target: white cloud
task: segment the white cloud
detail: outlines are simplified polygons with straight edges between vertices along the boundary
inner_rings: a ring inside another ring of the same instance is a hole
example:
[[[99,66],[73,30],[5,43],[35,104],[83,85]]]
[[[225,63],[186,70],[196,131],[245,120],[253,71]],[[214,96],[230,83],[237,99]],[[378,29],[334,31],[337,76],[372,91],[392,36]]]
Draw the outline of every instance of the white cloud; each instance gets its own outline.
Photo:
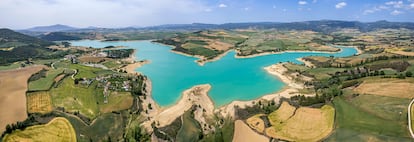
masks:
[[[207,12],[211,12],[213,10],[211,8],[207,8],[203,11]]]
[[[218,7],[221,8],[226,8],[227,6],[227,5],[222,3],[221,5],[220,3]]]
[[[298,4],[301,5],[306,5],[308,3],[305,1],[298,1]]]
[[[410,10],[412,8],[414,8],[414,3],[410,4],[409,6]]]
[[[339,2],[341,3],[337,3],[335,6],[336,9],[340,9],[346,6],[348,4],[344,2]]]
[[[378,12],[385,10],[389,10],[390,8],[390,7],[382,5],[378,6],[377,6],[370,9],[365,10],[363,13],[365,15],[373,13]]]
[[[390,2],[386,2],[385,5],[389,5],[394,7],[395,8],[403,8],[404,6],[404,5],[403,1],[388,1]]]
[[[249,7],[245,7],[244,9],[245,11],[249,11],[251,9]]]
[[[399,15],[404,13],[401,11],[395,10],[390,13],[392,15]]]

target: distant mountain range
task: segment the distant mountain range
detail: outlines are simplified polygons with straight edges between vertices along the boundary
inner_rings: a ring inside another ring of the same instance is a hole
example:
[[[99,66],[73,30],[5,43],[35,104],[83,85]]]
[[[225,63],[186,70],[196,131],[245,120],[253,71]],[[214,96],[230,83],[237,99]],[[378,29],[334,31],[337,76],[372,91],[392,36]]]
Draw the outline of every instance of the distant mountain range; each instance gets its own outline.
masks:
[[[155,26],[143,27],[136,27],[114,28],[101,28],[95,27],[81,28],[77,28],[65,25],[41,26],[19,31],[25,33],[35,32],[39,33],[40,32],[86,32],[96,31],[98,32],[129,31],[163,31],[186,30],[196,30],[219,29],[245,29],[249,28],[260,29],[273,29],[296,30],[310,30],[327,33],[335,31],[339,29],[348,28],[358,29],[361,31],[371,31],[377,29],[389,28],[392,29],[397,29],[401,28],[414,29],[414,22],[391,22],[387,21],[367,22],[367,23],[355,21],[348,21],[326,20],[319,20],[317,21],[291,22],[286,23],[276,22],[263,22],[241,23],[210,24],[201,23],[183,24],[171,24]]]
[[[325,20],[320,20],[318,21],[291,22],[287,23],[271,22],[245,23],[236,23],[214,24],[206,24],[198,23],[188,24],[168,25],[164,25],[149,27],[139,28],[142,30],[192,30],[215,29],[245,29],[249,28],[258,29],[270,29],[293,30],[310,30],[327,33],[339,30],[339,29],[348,28],[358,29],[361,31],[371,31],[377,29],[385,29],[383,28],[397,29],[401,28],[414,29],[414,23],[410,22],[392,22],[384,21],[370,22],[366,23],[355,21],[347,21]]]
[[[196,30],[219,29],[245,29],[249,28],[260,29],[273,29],[296,30],[310,30],[327,33],[335,31],[339,29],[348,28],[358,29],[361,31],[371,31],[377,29],[389,28],[392,29],[397,29],[401,28],[414,29],[414,22],[391,22],[387,21],[367,22],[367,23],[355,21],[348,21],[326,20],[321,20],[317,21],[291,22],[284,23],[278,22],[263,22],[241,23],[210,24],[201,23],[183,24],[171,24],[155,26],[143,27],[136,27],[114,28],[101,28],[95,27],[81,28],[77,28],[65,25],[60,25],[60,24],[48,26],[40,26],[18,31],[27,34],[33,35],[33,33],[58,32],[89,32],[94,31],[98,32],[129,31],[145,31],[149,30],[156,31],[163,31],[186,30]]]
[[[38,32],[53,32],[64,31],[75,30],[79,28],[77,28],[65,25],[57,24],[56,25],[44,26],[39,26],[23,30],[25,31]]]

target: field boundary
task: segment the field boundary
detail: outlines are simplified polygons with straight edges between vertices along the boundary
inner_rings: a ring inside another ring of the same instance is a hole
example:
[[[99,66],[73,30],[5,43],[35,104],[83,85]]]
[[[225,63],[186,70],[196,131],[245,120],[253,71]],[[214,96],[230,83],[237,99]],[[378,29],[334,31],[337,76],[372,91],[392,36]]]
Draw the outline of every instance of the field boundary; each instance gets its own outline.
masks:
[[[411,113],[412,104],[414,103],[414,99],[413,98],[408,107],[408,124],[411,137],[414,138],[414,133],[413,132],[411,120],[411,116],[412,112]]]

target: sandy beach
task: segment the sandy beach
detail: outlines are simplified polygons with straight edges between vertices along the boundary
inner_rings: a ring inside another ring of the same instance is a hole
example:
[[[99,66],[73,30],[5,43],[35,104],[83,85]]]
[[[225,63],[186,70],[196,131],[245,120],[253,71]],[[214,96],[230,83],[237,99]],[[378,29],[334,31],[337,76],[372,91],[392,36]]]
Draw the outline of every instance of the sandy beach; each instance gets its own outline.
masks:
[[[289,77],[291,76],[283,75],[289,70],[283,66],[283,63],[279,64],[275,64],[264,68],[267,72],[278,77],[280,80],[289,86],[293,88],[300,89],[305,87],[301,84],[295,83],[293,79],[293,78]]]
[[[304,63],[305,66],[312,68],[316,67],[315,66],[312,62],[304,60],[303,58],[298,58],[297,60]]]
[[[357,54],[355,55],[359,55],[363,53],[364,52],[360,49],[356,47],[352,47],[355,48],[357,50]]]
[[[210,90],[211,86],[212,85],[206,84],[202,85],[198,85],[184,91],[180,99],[177,103],[172,106],[166,108],[162,108],[156,113],[152,115],[150,120],[143,123],[143,124],[147,129],[151,127],[151,122],[156,122],[157,126],[158,127],[162,127],[170,124],[177,118],[182,115],[186,111],[190,109],[193,105],[200,105],[202,109],[203,107],[205,110],[205,114],[209,116],[213,116],[214,105],[212,101],[208,95],[208,91]]]
[[[135,69],[140,67],[146,64],[151,63],[147,60],[142,60],[144,61],[137,61],[133,63],[131,63],[122,68],[123,69],[128,73],[134,74],[138,72],[135,71]]]

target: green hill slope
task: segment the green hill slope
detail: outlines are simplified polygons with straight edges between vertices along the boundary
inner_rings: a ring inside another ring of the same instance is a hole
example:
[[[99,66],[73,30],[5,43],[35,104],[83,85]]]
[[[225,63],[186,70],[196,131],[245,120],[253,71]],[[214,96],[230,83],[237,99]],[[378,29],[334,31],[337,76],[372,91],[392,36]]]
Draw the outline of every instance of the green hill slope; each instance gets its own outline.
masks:
[[[47,46],[51,45],[55,44],[54,43],[46,41],[33,37],[22,34],[9,29],[0,29],[0,65],[5,65],[18,61],[25,60],[29,58],[33,58],[34,59],[39,58],[43,59],[52,58],[58,56],[58,53],[50,50],[46,48]]]

